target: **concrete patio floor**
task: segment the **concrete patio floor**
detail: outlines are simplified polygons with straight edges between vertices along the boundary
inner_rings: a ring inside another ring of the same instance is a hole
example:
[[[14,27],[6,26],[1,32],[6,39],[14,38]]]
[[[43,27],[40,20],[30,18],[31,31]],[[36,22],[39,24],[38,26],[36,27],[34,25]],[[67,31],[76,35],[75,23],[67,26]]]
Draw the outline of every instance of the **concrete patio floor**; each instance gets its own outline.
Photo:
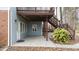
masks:
[[[25,46],[30,47],[28,46],[33,47],[53,47],[57,48],[55,47],[62,48],[79,48],[79,43],[74,44],[70,45],[66,44],[68,45],[61,44],[57,44],[52,42],[50,39],[47,41],[46,40],[43,36],[38,36],[34,37],[35,36],[32,37],[28,37],[24,39],[26,41],[22,42],[17,42],[11,46]]]

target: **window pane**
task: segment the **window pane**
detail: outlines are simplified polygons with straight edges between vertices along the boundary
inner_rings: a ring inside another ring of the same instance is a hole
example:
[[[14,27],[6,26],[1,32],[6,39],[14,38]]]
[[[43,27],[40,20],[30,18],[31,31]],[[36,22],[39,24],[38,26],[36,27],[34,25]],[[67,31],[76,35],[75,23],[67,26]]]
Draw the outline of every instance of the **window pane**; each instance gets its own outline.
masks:
[[[37,31],[37,24],[32,24],[32,31],[35,32]]]
[[[22,23],[20,23],[20,32],[22,32]]]

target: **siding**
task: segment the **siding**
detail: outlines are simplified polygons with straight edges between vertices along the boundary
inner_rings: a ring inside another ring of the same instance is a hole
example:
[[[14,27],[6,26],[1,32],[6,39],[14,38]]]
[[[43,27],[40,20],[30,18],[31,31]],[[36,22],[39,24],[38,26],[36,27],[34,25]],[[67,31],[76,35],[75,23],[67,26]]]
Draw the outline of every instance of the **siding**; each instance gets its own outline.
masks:
[[[42,22],[41,21],[39,22],[40,21],[36,22],[28,22],[24,20],[26,19],[24,19],[19,16],[18,17],[18,22],[22,22],[27,24],[27,32],[20,32],[20,39],[22,39],[28,36],[38,36],[42,35]],[[32,24],[37,24],[38,26],[38,31],[34,32],[32,30]]]
[[[16,9],[17,8],[11,8],[10,11],[10,20],[9,18],[10,28],[9,26],[10,32],[9,31],[10,36],[9,34],[10,38],[10,45],[16,42],[17,38],[17,23],[14,21],[17,20]]]
[[[28,36],[38,36],[42,35],[42,22],[30,22],[24,21],[26,20],[16,14],[16,8],[11,8],[10,11],[10,21],[9,19],[10,23],[10,29],[9,27],[10,31],[10,36],[9,34],[10,38],[10,43],[9,41],[10,45],[15,43],[17,40],[18,39],[22,39]],[[18,27],[18,23],[21,23],[19,22],[23,22],[27,24],[27,32],[20,32],[19,36],[18,34],[16,33],[19,33]],[[38,26],[38,31],[36,32],[32,32],[32,24],[37,24]],[[19,37],[20,34],[20,38],[17,37]],[[17,20],[16,22],[14,21]]]
[[[27,35],[30,36],[41,36],[42,34],[42,22],[38,22],[40,21],[36,22],[30,22],[29,21],[28,26],[27,33],[28,31]],[[32,31],[32,24],[37,24],[37,31],[35,32]]]
[[[17,32],[19,33],[20,32],[20,39],[22,39],[26,37],[27,37],[27,32],[21,32],[19,30],[19,28]],[[21,23],[22,22],[27,24],[27,21],[21,17],[19,16],[17,16],[17,20],[18,22],[16,23]]]

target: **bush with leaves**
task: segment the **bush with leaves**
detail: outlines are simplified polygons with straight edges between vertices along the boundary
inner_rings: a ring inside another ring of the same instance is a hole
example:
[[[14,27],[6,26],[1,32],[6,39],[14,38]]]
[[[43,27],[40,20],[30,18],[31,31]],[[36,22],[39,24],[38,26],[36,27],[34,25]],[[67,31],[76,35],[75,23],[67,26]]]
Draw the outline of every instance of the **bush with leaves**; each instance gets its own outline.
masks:
[[[52,34],[52,37],[55,42],[64,44],[70,42],[68,41],[72,38],[70,38],[70,34],[66,29],[62,28],[57,28],[57,30],[56,28]]]

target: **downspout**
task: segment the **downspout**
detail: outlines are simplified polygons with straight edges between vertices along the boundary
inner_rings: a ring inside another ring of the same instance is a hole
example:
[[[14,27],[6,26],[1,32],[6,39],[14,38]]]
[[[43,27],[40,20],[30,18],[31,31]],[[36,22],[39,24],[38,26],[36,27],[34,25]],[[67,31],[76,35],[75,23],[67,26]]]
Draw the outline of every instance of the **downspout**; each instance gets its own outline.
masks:
[[[62,27],[62,7],[60,7],[60,27]]]

